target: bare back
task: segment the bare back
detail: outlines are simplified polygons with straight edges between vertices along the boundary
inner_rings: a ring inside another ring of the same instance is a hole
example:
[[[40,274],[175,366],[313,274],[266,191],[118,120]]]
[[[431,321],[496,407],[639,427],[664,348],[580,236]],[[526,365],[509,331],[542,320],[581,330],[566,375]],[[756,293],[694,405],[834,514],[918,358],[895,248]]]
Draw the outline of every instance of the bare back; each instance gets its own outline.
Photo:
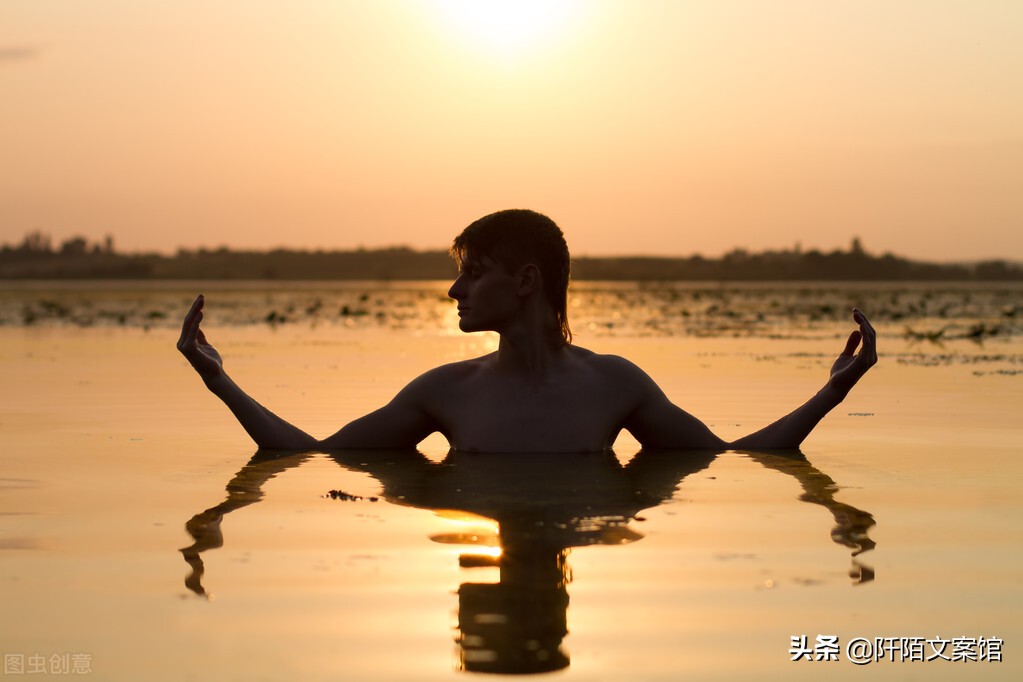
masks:
[[[599,354],[574,346],[566,346],[553,355],[542,372],[531,374],[502,367],[497,353],[436,368],[415,379],[385,407],[349,425],[324,444],[341,448],[381,441],[382,431],[387,431],[389,445],[413,446],[430,432],[441,432],[456,450],[472,452],[594,452],[609,449],[619,433],[646,398],[653,383],[640,369],[620,357]]]
[[[582,348],[567,346],[555,356],[553,361],[538,378],[501,369],[496,353],[476,359],[438,368],[436,377],[431,378],[432,389],[424,406],[455,449],[465,451],[563,452],[604,450],[610,447],[626,419],[635,407],[637,392],[622,383],[622,372],[608,356],[600,356]]]

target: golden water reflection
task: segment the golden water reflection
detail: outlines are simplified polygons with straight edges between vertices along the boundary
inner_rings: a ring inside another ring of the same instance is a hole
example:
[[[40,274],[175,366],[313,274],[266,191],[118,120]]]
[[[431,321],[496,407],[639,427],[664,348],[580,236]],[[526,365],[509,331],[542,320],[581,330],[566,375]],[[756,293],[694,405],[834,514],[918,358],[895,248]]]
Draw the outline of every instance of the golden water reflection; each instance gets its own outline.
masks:
[[[568,667],[571,660],[561,644],[568,633],[569,586],[573,576],[568,560],[572,548],[593,545],[625,545],[644,537],[630,525],[641,512],[671,499],[687,477],[704,470],[719,456],[717,452],[640,452],[623,465],[613,453],[512,455],[451,452],[439,463],[416,451],[332,453],[331,458],[345,469],[370,473],[382,487],[381,498],[393,504],[431,510],[447,518],[461,520],[463,531],[434,534],[431,541],[460,546],[459,565],[467,569],[484,568],[458,587],[458,668],[465,671],[520,674],[546,672]],[[228,482],[226,500],[194,516],[185,524],[194,544],[180,550],[191,569],[184,583],[194,594],[205,595],[202,553],[224,545],[221,524],[225,514],[262,500],[264,484],[270,479],[319,455],[258,453]],[[871,514],[836,500],[837,484],[798,453],[778,454],[749,452],[744,455],[768,469],[794,477],[802,489],[800,500],[825,507],[834,517],[831,540],[851,550],[850,578],[854,584],[874,580],[874,572],[858,557],[875,546],[868,533],[875,523]]]

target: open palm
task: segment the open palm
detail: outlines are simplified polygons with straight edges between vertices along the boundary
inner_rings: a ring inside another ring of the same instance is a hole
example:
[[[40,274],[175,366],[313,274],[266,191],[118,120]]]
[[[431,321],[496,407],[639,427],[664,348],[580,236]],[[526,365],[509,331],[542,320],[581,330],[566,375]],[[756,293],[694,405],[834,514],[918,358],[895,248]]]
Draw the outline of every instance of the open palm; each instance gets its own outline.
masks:
[[[185,318],[177,348],[205,381],[223,374],[223,361],[221,355],[213,346],[209,344],[200,326],[203,315],[202,310],[204,303],[204,297],[199,294]]]
[[[859,329],[851,333],[844,350],[834,362],[830,371],[829,385],[844,397],[867,371],[877,362],[876,343],[876,333],[864,314],[859,310],[853,309],[853,318],[860,325]],[[860,352],[856,354],[856,350],[862,341]]]

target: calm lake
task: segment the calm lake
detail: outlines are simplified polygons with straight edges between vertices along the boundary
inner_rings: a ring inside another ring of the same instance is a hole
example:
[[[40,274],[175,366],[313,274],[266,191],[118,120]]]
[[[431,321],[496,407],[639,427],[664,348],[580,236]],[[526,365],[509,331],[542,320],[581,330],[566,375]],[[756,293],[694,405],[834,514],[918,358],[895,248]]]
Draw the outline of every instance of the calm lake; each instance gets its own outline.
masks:
[[[795,453],[644,452],[624,433],[611,454],[491,455],[452,453],[438,434],[414,451],[260,455],[226,409],[209,394],[175,349],[181,318],[198,292],[207,294],[205,329],[237,382],[271,409],[320,437],[384,403],[412,378],[435,365],[491,352],[497,337],[460,334],[446,283],[6,282],[0,285],[0,434],[0,590],[6,614],[0,632],[6,676],[87,674],[102,680],[464,680],[498,673],[543,674],[565,680],[1020,679],[1023,592],[1023,425],[1023,285],[807,283],[758,285],[578,283],[570,291],[570,320],[579,346],[627,357],[649,372],[672,400],[728,439],[748,433],[790,411],[818,390],[852,326],[850,307],[862,308],[878,328],[880,363]]]

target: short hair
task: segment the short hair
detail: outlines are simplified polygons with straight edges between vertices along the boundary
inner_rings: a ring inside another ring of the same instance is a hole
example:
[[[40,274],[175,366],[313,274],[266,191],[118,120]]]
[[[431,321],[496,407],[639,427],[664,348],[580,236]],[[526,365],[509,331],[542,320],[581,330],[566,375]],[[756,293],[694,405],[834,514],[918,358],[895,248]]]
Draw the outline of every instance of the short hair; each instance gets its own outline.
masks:
[[[538,212],[526,209],[509,209],[492,213],[477,220],[464,229],[454,240],[450,253],[460,267],[468,257],[488,257],[499,263],[510,273],[528,264],[534,264],[540,271],[544,296],[554,312],[559,340],[562,344],[571,343],[572,335],[567,318],[567,292],[570,274],[570,255],[562,231],[552,219]]]

